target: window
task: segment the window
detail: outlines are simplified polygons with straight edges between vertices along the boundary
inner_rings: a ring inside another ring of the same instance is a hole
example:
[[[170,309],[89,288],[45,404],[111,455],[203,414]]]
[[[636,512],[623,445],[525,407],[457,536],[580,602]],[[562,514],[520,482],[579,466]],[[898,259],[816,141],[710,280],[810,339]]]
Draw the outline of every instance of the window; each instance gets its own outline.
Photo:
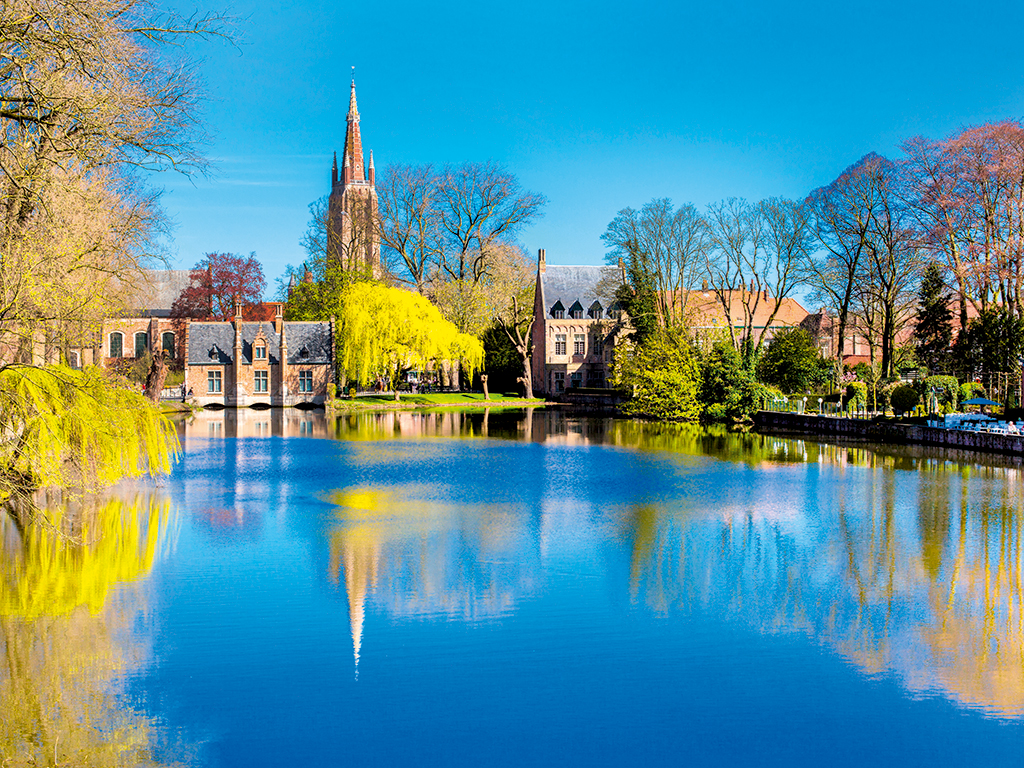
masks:
[[[254,371],[254,391],[257,393],[268,393],[268,370]]]
[[[574,355],[585,355],[585,336],[582,334],[574,334]]]
[[[208,393],[220,393],[222,390],[222,384],[221,371],[217,370],[210,370],[208,373]]]
[[[175,341],[173,332],[164,332],[161,337],[161,345],[162,349],[168,356],[173,358],[175,355]]]
[[[603,338],[599,335],[594,335],[592,342],[592,354],[597,357],[601,357],[603,355],[604,347],[604,343]]]
[[[313,378],[311,370],[303,370],[299,372],[299,392],[310,393],[313,391]]]
[[[565,387],[565,372],[554,372],[553,375],[554,388],[556,392],[560,392],[564,391]]]
[[[550,311],[552,318],[557,319],[564,319],[565,315],[564,305],[558,300],[552,307]]]
[[[582,319],[584,311],[582,306],[578,300],[570,307],[569,314],[572,319]]]
[[[588,312],[590,318],[595,319],[601,319],[603,309],[601,304],[596,300],[591,306]]]
[[[604,388],[604,372],[600,369],[589,370],[587,376],[587,387]]]
[[[555,334],[555,355],[565,355],[567,351],[566,348],[566,334]]]
[[[257,360],[265,360],[267,355],[266,345],[260,344],[254,347],[254,358]]]
[[[123,356],[123,335],[119,332],[110,333],[109,342],[109,356],[112,358],[119,358]]]
[[[148,333],[144,332],[139,332],[135,334],[134,341],[135,357],[138,358],[143,356],[149,348],[149,342]]]
[[[580,387],[582,383],[582,374],[579,370],[571,374],[571,387],[576,388]]]

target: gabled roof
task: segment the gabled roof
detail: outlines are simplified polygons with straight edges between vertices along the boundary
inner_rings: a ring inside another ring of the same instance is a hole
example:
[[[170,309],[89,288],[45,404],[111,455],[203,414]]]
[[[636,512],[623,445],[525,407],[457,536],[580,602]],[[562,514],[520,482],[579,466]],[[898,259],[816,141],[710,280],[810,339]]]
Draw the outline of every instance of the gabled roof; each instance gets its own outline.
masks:
[[[235,335],[234,325],[230,322],[192,322],[189,326],[189,347],[187,353],[187,363],[193,365],[232,364]],[[284,326],[289,364],[329,364],[332,359],[330,322],[297,322],[285,321]],[[273,324],[268,322],[243,322],[241,327],[242,333],[242,355],[241,364],[251,364],[253,360],[253,342],[261,330],[266,338],[269,364],[279,364],[280,338]]]
[[[545,303],[545,316],[549,313],[556,301],[561,301],[565,307],[579,301],[581,306],[590,306],[595,301],[600,301],[602,305],[612,304],[615,285],[616,270],[612,267],[600,266],[563,266],[547,265],[541,277]]]

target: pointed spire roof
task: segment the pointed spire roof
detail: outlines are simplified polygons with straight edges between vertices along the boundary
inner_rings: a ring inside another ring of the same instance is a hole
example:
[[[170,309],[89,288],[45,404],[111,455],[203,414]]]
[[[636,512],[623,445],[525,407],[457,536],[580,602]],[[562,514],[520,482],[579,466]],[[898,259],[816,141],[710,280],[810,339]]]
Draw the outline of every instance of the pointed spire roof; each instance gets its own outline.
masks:
[[[350,167],[351,171],[350,181],[365,182],[362,145],[359,124],[359,117],[356,96],[354,76],[351,85],[349,109],[347,116],[347,128],[344,149],[344,164]]]

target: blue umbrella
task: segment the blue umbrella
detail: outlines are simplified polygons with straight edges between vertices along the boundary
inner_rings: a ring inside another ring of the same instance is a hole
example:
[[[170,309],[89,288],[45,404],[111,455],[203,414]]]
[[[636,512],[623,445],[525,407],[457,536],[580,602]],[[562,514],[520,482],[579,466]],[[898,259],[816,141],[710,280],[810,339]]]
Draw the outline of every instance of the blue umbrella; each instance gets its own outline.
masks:
[[[960,404],[964,405],[993,406],[1000,405],[1000,403],[986,398],[978,397],[966,400]]]

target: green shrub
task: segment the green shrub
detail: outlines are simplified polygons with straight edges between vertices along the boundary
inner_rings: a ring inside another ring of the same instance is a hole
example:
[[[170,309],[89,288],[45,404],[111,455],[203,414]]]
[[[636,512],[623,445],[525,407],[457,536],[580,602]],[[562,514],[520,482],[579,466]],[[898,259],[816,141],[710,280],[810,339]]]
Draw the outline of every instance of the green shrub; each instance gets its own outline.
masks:
[[[335,384],[332,382],[327,384],[327,397],[328,401],[333,401],[336,397],[336,393],[337,389]]]
[[[920,401],[920,396],[912,386],[902,385],[895,388],[890,395],[890,400],[893,410],[899,415],[915,409]]]
[[[960,396],[958,404],[975,397],[984,396],[986,393],[984,388],[980,383],[974,382],[966,382],[959,386],[959,392]]]
[[[666,420],[696,420],[700,413],[698,394],[700,371],[688,338],[680,332],[667,329],[659,329],[639,345],[624,345],[617,355],[613,371],[615,387],[633,395],[621,410],[627,414]]]
[[[822,360],[821,353],[810,334],[802,328],[795,327],[779,330],[768,344],[757,364],[757,376],[762,382],[788,390],[804,390],[824,383],[830,371],[830,364]]]
[[[956,377],[952,376],[937,375],[928,377],[924,380],[926,392],[935,392],[938,403],[943,409],[955,409],[959,402],[960,387]]]
[[[868,389],[866,384],[860,381],[856,381],[848,384],[843,397],[843,406],[845,410],[861,410],[866,406],[867,402]]]

